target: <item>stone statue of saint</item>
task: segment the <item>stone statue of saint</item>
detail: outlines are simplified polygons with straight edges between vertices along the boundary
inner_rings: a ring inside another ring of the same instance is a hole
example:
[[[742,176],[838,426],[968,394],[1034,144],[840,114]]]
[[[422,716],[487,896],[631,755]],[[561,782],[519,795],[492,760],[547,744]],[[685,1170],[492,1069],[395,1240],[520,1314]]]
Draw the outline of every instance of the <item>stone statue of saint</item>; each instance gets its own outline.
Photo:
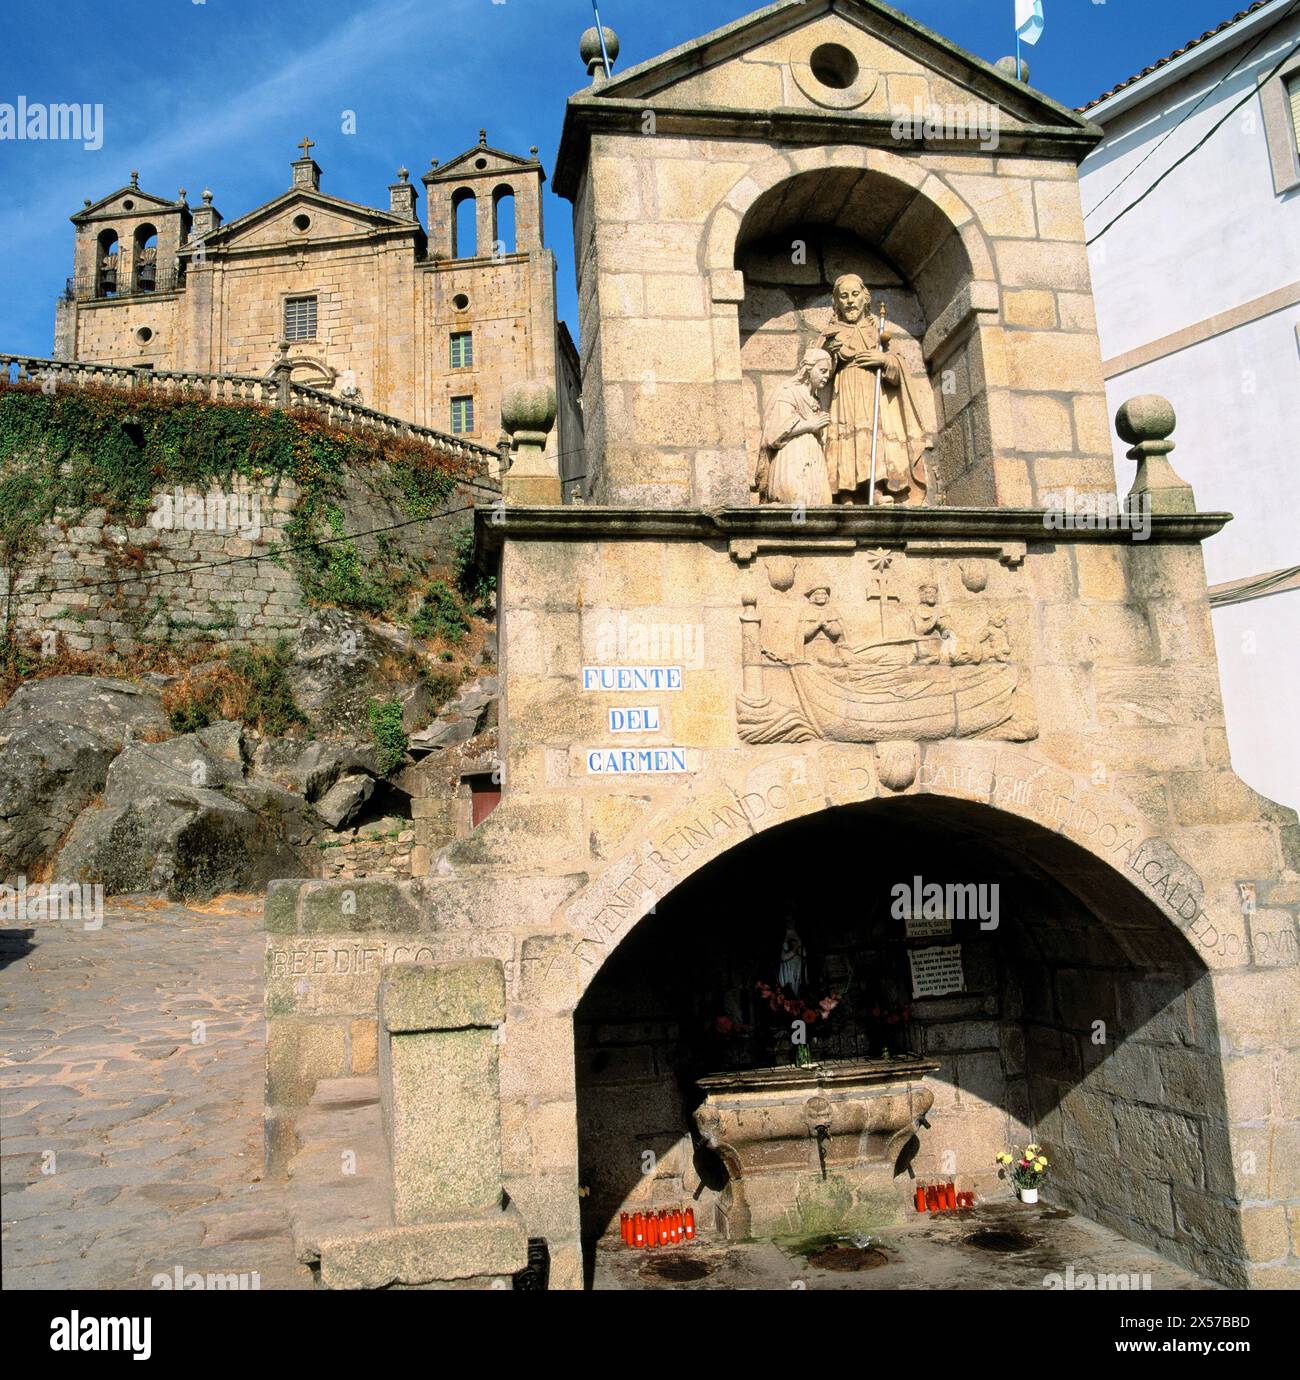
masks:
[[[925,432],[907,374],[896,352],[889,350],[889,332],[882,334],[862,277],[849,273],[835,280],[832,297],[835,322],[821,343],[835,361],[829,428],[825,442],[829,483],[837,503],[922,504],[929,484],[924,453],[932,443]],[[870,498],[873,428],[876,432],[875,494]],[[875,408],[877,375],[881,381],[878,429]]]
[[[778,388],[769,401],[765,414],[758,465],[754,483],[762,502],[828,506],[832,501],[821,435],[832,421],[818,399],[818,393],[828,385],[833,361],[824,350],[813,348],[806,352],[796,375]]]

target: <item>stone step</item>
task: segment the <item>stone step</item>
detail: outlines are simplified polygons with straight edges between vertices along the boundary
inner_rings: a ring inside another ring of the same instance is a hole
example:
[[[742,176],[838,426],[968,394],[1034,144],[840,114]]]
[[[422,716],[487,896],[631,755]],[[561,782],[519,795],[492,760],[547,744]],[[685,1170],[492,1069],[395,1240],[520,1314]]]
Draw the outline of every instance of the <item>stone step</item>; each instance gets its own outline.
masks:
[[[295,1125],[300,1147],[290,1163],[287,1200],[297,1259],[307,1265],[319,1265],[321,1241],[358,1236],[394,1226],[391,1163],[382,1123],[379,1084],[376,1076],[320,1080],[309,1105]]]

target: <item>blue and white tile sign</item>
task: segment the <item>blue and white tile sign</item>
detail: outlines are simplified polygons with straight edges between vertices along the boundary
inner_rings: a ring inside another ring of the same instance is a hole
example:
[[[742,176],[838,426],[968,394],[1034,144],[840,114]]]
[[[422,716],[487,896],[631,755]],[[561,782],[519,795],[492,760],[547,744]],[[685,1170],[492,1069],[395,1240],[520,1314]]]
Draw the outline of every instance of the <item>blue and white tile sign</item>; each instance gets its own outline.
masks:
[[[674,774],[689,771],[686,750],[673,747],[624,748],[591,748],[585,752],[588,773],[594,775]],[[679,691],[682,687],[682,670],[675,666],[585,666],[582,670],[582,690],[589,692]],[[608,724],[610,733],[650,733],[663,731],[660,708],[651,704],[608,707]]]

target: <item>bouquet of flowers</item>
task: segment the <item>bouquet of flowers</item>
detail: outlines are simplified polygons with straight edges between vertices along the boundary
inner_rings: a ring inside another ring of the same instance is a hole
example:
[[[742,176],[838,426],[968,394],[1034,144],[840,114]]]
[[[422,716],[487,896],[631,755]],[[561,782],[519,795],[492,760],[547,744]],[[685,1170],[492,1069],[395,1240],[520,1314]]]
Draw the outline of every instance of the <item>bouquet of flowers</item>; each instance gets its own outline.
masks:
[[[785,989],[775,988],[760,980],[755,983],[759,995],[768,1005],[775,1015],[786,1015],[792,1020],[801,1020],[809,1026],[819,1020],[826,1021],[840,1004],[841,996],[831,995],[817,999],[810,994],[803,996],[788,995]]]
[[[1031,1144],[1013,1152],[999,1152],[995,1157],[998,1164],[1002,1166],[999,1177],[1008,1177],[1018,1190],[1036,1190],[1042,1183],[1048,1168],[1048,1162],[1039,1145]]]

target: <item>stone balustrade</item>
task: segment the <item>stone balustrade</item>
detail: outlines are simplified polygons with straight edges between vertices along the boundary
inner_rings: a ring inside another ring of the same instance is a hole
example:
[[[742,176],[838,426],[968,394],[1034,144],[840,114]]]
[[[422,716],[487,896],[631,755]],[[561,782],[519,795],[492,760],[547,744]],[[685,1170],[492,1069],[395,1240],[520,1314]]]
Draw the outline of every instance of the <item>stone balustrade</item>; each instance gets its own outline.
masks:
[[[292,382],[278,363],[266,376],[175,371],[0,353],[0,384],[52,384],[54,388],[95,386],[135,391],[152,396],[197,398],[216,403],[244,402],[303,410],[332,426],[393,436],[408,436],[423,440],[442,452],[468,463],[481,477],[496,478],[500,459],[497,450],[375,410],[316,388]]]

